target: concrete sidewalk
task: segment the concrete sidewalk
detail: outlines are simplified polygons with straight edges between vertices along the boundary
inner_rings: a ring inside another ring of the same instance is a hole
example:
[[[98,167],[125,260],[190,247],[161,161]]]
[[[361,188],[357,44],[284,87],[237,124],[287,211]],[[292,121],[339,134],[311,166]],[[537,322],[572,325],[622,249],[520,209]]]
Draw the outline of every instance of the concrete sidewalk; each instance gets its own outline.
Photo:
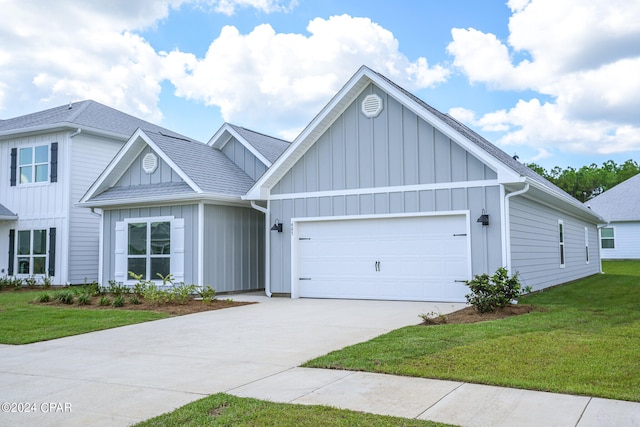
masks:
[[[387,301],[327,300],[272,298],[254,295],[233,295],[234,300],[255,300],[257,304],[166,319],[22,346],[0,346],[0,426],[126,426],[172,410],[207,395],[222,392],[283,402],[329,405],[363,411],[437,420],[460,425],[509,425],[608,426],[640,426],[640,404],[430,380],[341,371],[295,368],[307,360],[407,325],[420,323],[419,314],[433,311],[447,313],[461,308],[462,304]]]

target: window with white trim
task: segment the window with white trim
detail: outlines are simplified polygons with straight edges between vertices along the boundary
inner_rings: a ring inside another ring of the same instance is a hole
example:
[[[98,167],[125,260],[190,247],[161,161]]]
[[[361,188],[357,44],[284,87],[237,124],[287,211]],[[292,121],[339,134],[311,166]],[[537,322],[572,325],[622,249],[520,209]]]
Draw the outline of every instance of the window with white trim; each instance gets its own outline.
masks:
[[[47,256],[47,230],[18,230],[17,233],[16,245],[17,275],[42,275],[46,274]]]
[[[615,249],[615,244],[614,227],[605,227],[600,230],[601,246],[602,249]]]
[[[20,184],[25,184],[47,182],[49,181],[49,145],[42,145],[40,146],[28,147],[20,148],[19,151],[18,167],[19,167]]]
[[[565,237],[563,221],[559,219],[558,224],[559,246],[560,263],[560,267],[563,268],[565,267]]]
[[[585,257],[586,264],[589,264],[589,236],[588,227],[584,227],[585,247]]]

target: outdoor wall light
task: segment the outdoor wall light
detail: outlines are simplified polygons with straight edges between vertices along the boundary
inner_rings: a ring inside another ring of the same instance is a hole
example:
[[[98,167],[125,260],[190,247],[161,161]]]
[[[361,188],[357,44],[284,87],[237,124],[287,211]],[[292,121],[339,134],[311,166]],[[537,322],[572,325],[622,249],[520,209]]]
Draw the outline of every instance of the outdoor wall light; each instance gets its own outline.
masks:
[[[486,213],[484,209],[483,208],[481,216],[476,221],[482,223],[483,226],[488,226],[489,224],[489,215],[487,214]]]
[[[276,218],[273,225],[270,230],[272,231],[283,232],[283,225],[278,218]]]

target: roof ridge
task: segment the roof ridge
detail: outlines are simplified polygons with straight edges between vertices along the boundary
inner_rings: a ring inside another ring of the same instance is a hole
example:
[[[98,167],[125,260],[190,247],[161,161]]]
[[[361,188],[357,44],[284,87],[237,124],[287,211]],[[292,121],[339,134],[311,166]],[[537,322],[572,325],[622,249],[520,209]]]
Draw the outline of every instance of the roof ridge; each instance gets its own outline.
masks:
[[[228,125],[237,130],[237,129],[241,129],[249,132],[269,138],[281,141],[288,144],[291,144],[291,142],[281,138],[266,134],[267,133],[260,132],[241,126],[232,124],[232,123],[227,122]]]
[[[70,103],[68,109],[74,109],[74,110],[68,121],[72,123],[74,123],[83,112],[87,109],[90,104],[95,102],[92,100],[83,100],[75,103],[79,105],[79,107],[76,112],[73,106],[73,103]]]

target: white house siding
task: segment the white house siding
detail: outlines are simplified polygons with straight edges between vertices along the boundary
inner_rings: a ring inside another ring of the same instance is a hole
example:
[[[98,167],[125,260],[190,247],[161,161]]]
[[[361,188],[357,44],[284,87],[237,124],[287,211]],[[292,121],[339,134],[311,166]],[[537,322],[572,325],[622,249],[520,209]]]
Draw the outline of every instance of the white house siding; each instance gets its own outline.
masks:
[[[231,140],[225,144],[222,150],[224,154],[228,157],[249,176],[253,179],[256,180],[266,172],[266,166],[242,144],[235,138],[231,138]]]
[[[64,178],[64,170],[70,168],[66,158],[68,151],[66,143],[68,132],[53,132],[44,134],[28,136],[0,141],[0,162],[3,173],[0,174],[0,201],[8,209],[19,216],[19,221],[0,222],[0,247],[9,248],[9,229],[22,230],[45,229],[56,228],[57,235],[56,248],[55,277],[52,278],[55,284],[67,284],[67,267],[68,255],[61,250],[68,246],[66,220],[69,210],[69,197],[68,186]],[[54,183],[38,183],[23,185],[10,186],[10,153],[12,148],[19,149],[23,147],[42,145],[49,145],[53,142],[58,142],[58,180]],[[8,251],[2,250],[0,270],[8,268]]]
[[[205,205],[204,212],[204,284],[210,285],[218,292],[242,291],[264,289],[264,252],[265,248],[264,229],[264,214],[248,207],[242,207],[218,205]]]
[[[103,271],[102,284],[107,285],[109,280],[114,280],[115,262],[116,222],[123,221],[130,218],[171,217],[184,219],[184,283],[197,283],[198,261],[197,255],[198,241],[198,205],[183,205],[176,206],[104,210],[103,234]]]
[[[614,228],[614,243],[615,247],[612,249],[601,249],[602,259],[640,259],[640,221],[631,221],[629,222],[613,222],[606,227]]]
[[[502,265],[500,210],[500,191],[495,172],[460,146],[375,86],[370,85],[336,120],[272,189],[270,202],[271,220],[279,219],[284,225],[284,233],[272,232],[270,241],[271,259],[271,290],[275,293],[291,293],[291,218],[397,214],[419,212],[469,211],[472,253],[472,274],[492,272]],[[377,93],[383,100],[384,108],[377,118],[369,119],[360,113],[361,102],[369,93]],[[485,209],[490,216],[490,225],[485,227],[475,221]]]
[[[518,272],[523,285],[530,286],[535,290],[541,289],[600,272],[598,232],[596,226],[564,212],[535,202],[522,196],[517,196],[510,200],[512,273]],[[565,266],[561,268],[558,224],[561,220],[564,228]],[[588,230],[589,250],[589,262],[586,261],[585,240],[585,226]]]
[[[70,173],[70,183],[71,191],[69,215],[69,271],[68,282],[76,284],[98,280],[100,217],[86,208],[73,207],[73,204],[78,202],[100,173],[108,164],[123,144],[122,142],[85,134],[79,134],[70,140],[72,166]]]

